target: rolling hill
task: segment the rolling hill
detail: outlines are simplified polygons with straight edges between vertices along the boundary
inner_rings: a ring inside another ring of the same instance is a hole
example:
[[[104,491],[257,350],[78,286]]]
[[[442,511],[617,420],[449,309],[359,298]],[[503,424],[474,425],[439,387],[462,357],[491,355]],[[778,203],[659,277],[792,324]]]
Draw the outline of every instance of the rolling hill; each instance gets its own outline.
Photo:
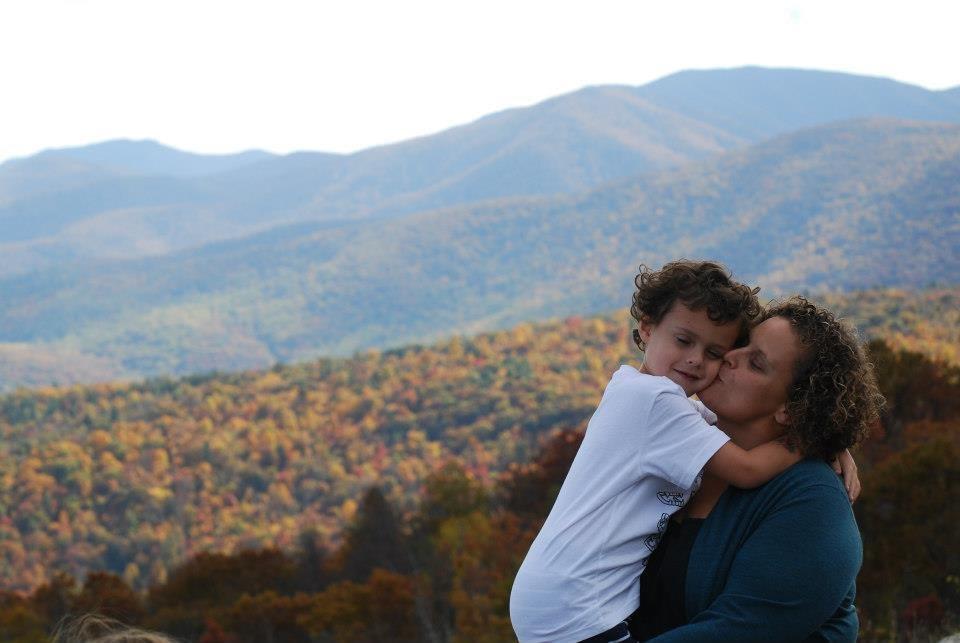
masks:
[[[8,260],[0,264],[0,274],[12,274],[100,259],[158,256],[222,240],[235,239],[280,225],[309,221],[332,222],[391,217],[496,198],[579,193],[607,182],[702,159],[796,129],[849,118],[878,117],[960,122],[955,92],[934,92],[888,80],[817,71],[745,68],[741,69],[683,72],[641,87],[609,86],[587,88],[528,107],[507,110],[437,134],[345,155],[301,153],[276,158],[257,152],[219,157],[200,157],[146,142],[111,142],[89,147],[55,151],[0,165],[0,223],[17,232],[0,237],[0,250]],[[162,183],[163,191],[149,189]]]
[[[79,186],[95,184],[104,179],[115,177],[160,176],[175,177],[193,177],[224,172],[271,158],[271,154],[256,150],[236,154],[218,155],[207,155],[185,152],[151,141],[114,140],[78,147],[47,150],[29,157],[10,160],[0,165],[0,205],[35,195],[74,189]]]
[[[785,135],[752,147],[679,168],[618,181],[575,195],[494,200],[389,219],[335,224],[304,224],[169,257],[86,266],[67,272],[48,272],[0,280],[0,331],[6,386],[68,381],[243,368],[413,342],[513,325],[521,321],[609,310],[627,302],[637,263],[657,264],[678,256],[714,257],[730,265],[741,279],[761,284],[771,293],[803,289],[838,290],[882,286],[919,287],[934,283],[954,284],[960,267],[960,125],[880,120],[837,123]]]

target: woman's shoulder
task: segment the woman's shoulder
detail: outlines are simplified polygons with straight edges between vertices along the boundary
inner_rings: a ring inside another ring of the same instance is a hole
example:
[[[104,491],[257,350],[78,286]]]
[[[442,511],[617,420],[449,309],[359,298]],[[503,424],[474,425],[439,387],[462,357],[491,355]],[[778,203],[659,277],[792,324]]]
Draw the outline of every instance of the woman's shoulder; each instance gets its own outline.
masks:
[[[785,471],[761,489],[769,487],[770,494],[785,501],[792,502],[802,498],[826,511],[830,508],[845,514],[849,512],[852,517],[849,499],[840,477],[827,462],[813,458],[807,458],[797,463]]]
[[[796,464],[766,484],[754,489],[745,490],[729,488],[710,516],[716,519],[722,528],[734,530],[742,529],[757,529],[762,525],[770,525],[777,537],[791,539],[804,533],[810,525],[830,525],[829,536],[824,538],[833,546],[841,547],[853,557],[857,556],[861,546],[859,533],[850,502],[840,479],[827,463],[807,458]]]
[[[785,471],[781,476],[795,484],[810,485],[825,485],[842,489],[839,476],[835,472],[827,463],[822,460],[814,458],[805,458]]]
[[[724,512],[744,516],[751,515],[756,517],[777,513],[785,508],[790,508],[791,513],[804,514],[828,514],[847,519],[853,516],[847,494],[839,477],[826,462],[813,459],[806,459],[797,463],[765,484],[753,489],[729,488],[724,495],[726,499]]]

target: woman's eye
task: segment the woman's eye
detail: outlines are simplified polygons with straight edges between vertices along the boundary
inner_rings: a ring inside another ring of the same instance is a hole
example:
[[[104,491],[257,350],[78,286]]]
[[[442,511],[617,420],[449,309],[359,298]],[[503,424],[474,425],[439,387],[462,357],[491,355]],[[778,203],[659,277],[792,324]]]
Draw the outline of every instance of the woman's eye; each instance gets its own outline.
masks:
[[[750,366],[753,370],[760,371],[762,370],[761,365],[757,362],[752,360],[749,362]]]

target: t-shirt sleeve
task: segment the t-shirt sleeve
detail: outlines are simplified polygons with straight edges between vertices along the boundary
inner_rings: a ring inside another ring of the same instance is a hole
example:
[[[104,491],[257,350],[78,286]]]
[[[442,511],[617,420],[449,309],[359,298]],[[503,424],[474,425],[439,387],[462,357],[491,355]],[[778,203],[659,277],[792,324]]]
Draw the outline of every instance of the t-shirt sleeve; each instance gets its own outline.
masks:
[[[697,476],[707,462],[729,439],[721,430],[707,423],[680,392],[662,391],[654,399],[650,409],[647,425],[644,429],[643,446],[641,454],[641,466],[650,473],[668,481],[683,489],[691,489]]]
[[[698,400],[690,400],[693,407],[708,424],[714,425],[717,423],[718,419],[717,415],[700,401]]]

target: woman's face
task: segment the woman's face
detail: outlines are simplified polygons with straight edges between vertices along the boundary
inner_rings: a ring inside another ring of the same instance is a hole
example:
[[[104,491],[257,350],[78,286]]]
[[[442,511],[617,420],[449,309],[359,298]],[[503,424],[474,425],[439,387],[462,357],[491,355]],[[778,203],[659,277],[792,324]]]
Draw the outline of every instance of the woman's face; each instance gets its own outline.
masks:
[[[786,398],[793,381],[794,368],[802,351],[798,338],[787,320],[781,317],[774,317],[764,321],[752,330],[749,345],[728,352],[715,381],[698,395],[702,401],[719,416],[718,425],[729,433],[736,441],[741,442],[731,429],[757,427],[780,428],[788,422],[785,410]],[[769,439],[776,436],[763,436]]]

